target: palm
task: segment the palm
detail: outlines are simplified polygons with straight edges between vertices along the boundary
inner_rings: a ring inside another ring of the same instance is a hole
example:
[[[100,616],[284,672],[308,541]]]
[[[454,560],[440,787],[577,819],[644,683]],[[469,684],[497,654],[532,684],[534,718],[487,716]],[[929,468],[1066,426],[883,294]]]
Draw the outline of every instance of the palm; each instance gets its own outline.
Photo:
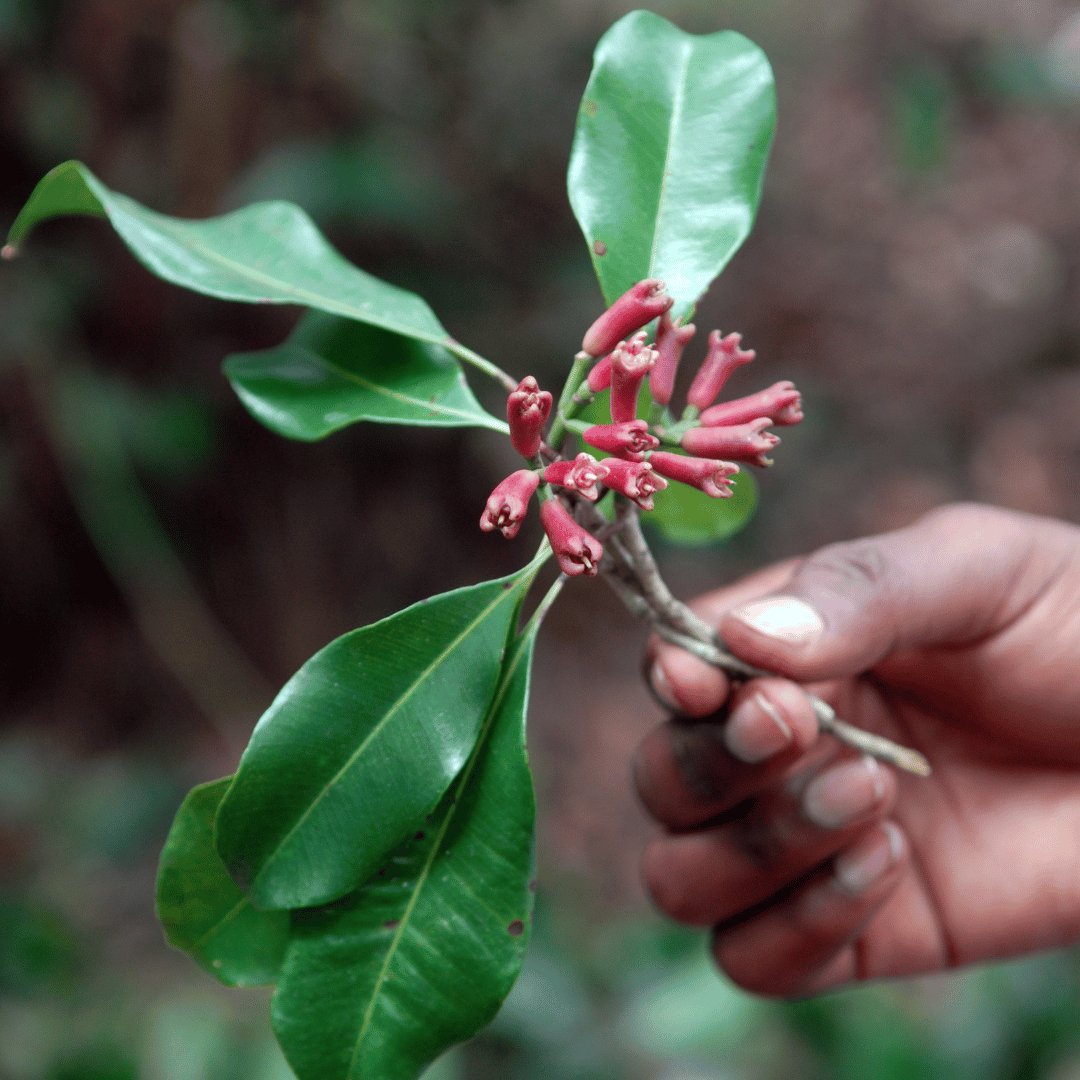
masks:
[[[934,767],[931,779],[903,777],[893,815],[909,837],[912,869],[866,929],[860,948],[864,977],[877,977],[923,971],[1067,943],[1080,932],[1080,864],[1070,856],[1080,831],[1080,752],[1074,739],[1048,741],[1048,734],[1059,733],[1064,719],[1051,700],[1039,716],[1018,717],[1014,724],[1000,702],[1025,688],[999,686],[983,677],[976,693],[973,681],[986,662],[985,644],[979,650],[894,657],[869,678],[833,684],[826,692],[846,718],[905,744],[930,750]],[[971,705],[979,700],[998,704],[993,710]]]

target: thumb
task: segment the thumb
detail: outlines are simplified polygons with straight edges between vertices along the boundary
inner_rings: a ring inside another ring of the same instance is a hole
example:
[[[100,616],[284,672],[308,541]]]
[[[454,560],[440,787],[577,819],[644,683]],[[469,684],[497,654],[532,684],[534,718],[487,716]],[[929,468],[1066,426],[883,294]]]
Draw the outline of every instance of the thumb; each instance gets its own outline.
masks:
[[[894,651],[911,648],[962,645],[996,631],[1024,608],[1024,592],[1036,593],[1038,558],[1032,559],[1034,518],[984,507],[961,505],[935,511],[906,529],[826,547],[805,559],[780,591],[729,610],[720,621],[720,633],[731,652],[751,663],[804,682],[846,676],[869,670]]]

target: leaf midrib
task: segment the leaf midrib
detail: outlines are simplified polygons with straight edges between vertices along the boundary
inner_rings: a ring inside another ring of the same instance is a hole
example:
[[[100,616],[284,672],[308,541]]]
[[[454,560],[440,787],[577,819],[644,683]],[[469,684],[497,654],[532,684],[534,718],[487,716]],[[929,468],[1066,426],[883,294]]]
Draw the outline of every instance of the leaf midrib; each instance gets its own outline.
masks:
[[[461,794],[464,790],[480,757],[480,752],[489,734],[522,660],[528,651],[529,639],[523,638],[506,672],[479,734],[474,751],[456,783],[454,799],[439,829],[393,937],[389,943],[384,961],[376,978],[356,1039],[345,1080],[353,1080],[354,1071],[363,1042],[374,1015],[382,987],[388,977],[391,964],[401,943],[402,938],[429,877],[437,855],[441,851],[446,834],[462,801]]]
[[[527,577],[523,576],[511,588],[502,590],[412,682],[375,725],[335,774],[323,786],[294,824],[275,847],[252,882],[250,891],[255,892],[259,882],[275,863],[296,833],[312,815],[322,801],[356,763],[360,756],[427,679],[499,605],[515,594]]]
[[[648,268],[646,278],[653,278],[661,233],[661,224],[668,187],[669,168],[676,132],[682,116],[686,95],[686,85],[693,45],[685,41],[678,41],[681,60],[679,75],[676,81],[667,141],[661,175],[660,189],[658,193]]]
[[[412,326],[407,326],[381,319],[369,308],[357,307],[281,279],[249,265],[230,258],[212,247],[207,246],[182,233],[177,236],[177,226],[166,218],[160,219],[151,212],[134,204],[128,213],[164,234],[173,242],[207,260],[238,274],[302,300],[305,306],[345,315],[358,321],[380,326],[384,328],[436,344],[446,345],[447,335],[436,335]],[[327,243],[325,255],[343,264],[344,268],[352,272],[363,273],[345,261]],[[113,199],[123,198],[114,194]]]
[[[346,380],[351,381],[362,388],[408,405],[414,406],[436,415],[441,414],[460,417],[475,424],[481,418],[485,424],[495,430],[502,431],[507,427],[502,423],[482,410],[478,412],[471,412],[442,404],[433,404],[429,401],[403,393],[371,381],[309,348],[301,346],[294,346],[299,351],[305,354],[316,362],[322,364]],[[458,374],[454,377],[451,389],[458,388],[469,389],[462,375]]]

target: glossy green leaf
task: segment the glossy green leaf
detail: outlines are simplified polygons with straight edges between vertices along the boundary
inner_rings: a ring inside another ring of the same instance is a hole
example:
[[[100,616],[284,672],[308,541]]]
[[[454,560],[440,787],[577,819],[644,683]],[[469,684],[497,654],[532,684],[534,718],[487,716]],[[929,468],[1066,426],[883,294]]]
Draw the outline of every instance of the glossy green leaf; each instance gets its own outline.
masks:
[[[609,303],[640,279],[658,277],[665,280],[680,312],[695,302],[749,234],[756,212],[775,123],[775,93],[771,69],[762,50],[734,31],[691,36],[653,13],[638,11],[621,18],[600,40],[579,114],[568,176],[570,200],[586,238],[604,297]]]
[[[757,506],[757,483],[745,467],[733,480],[733,495],[726,499],[714,498],[686,484],[671,482],[667,488],[654,496],[655,511],[642,515],[644,525],[654,527],[667,541],[684,546],[702,546],[722,541],[736,534],[749,522]]]
[[[289,934],[289,913],[256,911],[247,896],[236,886],[217,852],[214,841],[214,818],[232,777],[197,786],[187,795],[173,822],[160,858],[157,882],[157,913],[169,943],[190,955],[221,982],[231,986],[254,986],[274,982],[280,968]]]
[[[308,312],[284,344],[270,350],[229,356],[223,369],[244,405],[260,422],[283,436],[305,440],[318,440],[345,426],[360,421],[436,426],[480,426],[506,433],[507,425],[486,412],[472,394],[454,357],[440,346],[320,312]]]
[[[472,1036],[493,1017],[520,972],[531,925],[534,801],[523,736],[535,629],[517,639],[473,756],[436,811],[411,840],[394,852],[378,875],[355,894],[329,909],[295,914],[293,937],[272,1006],[273,1025],[289,1061],[302,1080],[412,1080],[448,1046]]]
[[[428,305],[419,297],[369,275],[346,261],[327,241],[305,212],[289,202],[263,202],[207,220],[188,220],[162,215],[107,187],[79,161],[68,161],[50,171],[38,184],[9,231],[8,244],[17,247],[39,222],[67,214],[106,217],[136,257],[156,276],[199,293],[242,302],[296,304],[363,322],[417,339],[446,345],[450,337]]]
[[[218,848],[236,880],[260,907],[271,909],[313,906],[330,902],[357,888],[438,802],[471,753],[500,676],[503,653],[520,599],[543,558],[515,575],[433,597],[370,626],[346,634],[320,651],[289,681],[257,725],[217,819]]]

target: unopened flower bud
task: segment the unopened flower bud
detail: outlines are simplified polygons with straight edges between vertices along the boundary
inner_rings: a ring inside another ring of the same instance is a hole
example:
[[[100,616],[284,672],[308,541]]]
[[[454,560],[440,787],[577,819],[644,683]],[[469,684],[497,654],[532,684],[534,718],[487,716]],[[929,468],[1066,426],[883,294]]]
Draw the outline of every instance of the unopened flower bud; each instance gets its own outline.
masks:
[[[542,503],[540,510],[542,523],[563,573],[569,576],[595,576],[599,568],[599,563],[603,555],[603,547],[594,537],[575,521],[561,501],[556,497]]]
[[[688,403],[701,411],[713,403],[732,373],[740,366],[753,360],[755,356],[754,351],[740,349],[741,335],[736,333],[722,337],[717,329],[709,334],[707,355],[693,381],[687,396]]]
[[[505,538],[510,539],[516,536],[526,515],[529,503],[539,486],[539,475],[532,470],[521,469],[512,473],[499,483],[488,498],[480,523],[481,530],[487,532],[499,529]]]
[[[510,438],[515,449],[525,457],[530,458],[536,455],[541,443],[543,427],[551,411],[553,399],[550,392],[540,390],[534,377],[528,376],[519,383],[517,390],[510,393],[507,400],[507,417],[510,428]]]
[[[634,335],[627,341],[620,341],[612,352],[598,361],[589,372],[587,379],[587,385],[594,394],[609,388],[612,382],[612,361],[615,352],[622,348],[632,347],[638,349],[642,347],[648,335],[643,331]]]
[[[547,466],[544,473],[544,478],[546,482],[562,486],[575,491],[590,501],[596,501],[600,494],[598,483],[606,478],[609,471],[607,463],[598,462],[592,455],[583,452],[578,454],[573,461],[557,461]]]
[[[713,497],[726,498],[733,494],[729,478],[739,472],[738,464],[726,461],[685,456],[672,453],[656,451],[650,457],[650,462],[656,472],[661,473],[669,479],[690,485]]]
[[[779,436],[765,430],[771,422],[766,416],[741,425],[731,426],[692,427],[682,436],[681,445],[688,453],[709,458],[721,458],[747,462],[762,467],[770,466],[773,462],[766,454],[780,442]]]
[[[594,394],[606,389],[611,386],[611,366],[612,362],[611,353],[598,361],[589,372],[587,379],[587,385]]]
[[[692,323],[682,326],[675,326],[670,319],[670,313],[666,313],[660,318],[656,338],[655,347],[658,357],[655,366],[649,376],[650,391],[655,401],[662,406],[668,405],[671,399],[679,363],[685,347],[697,329]]]
[[[643,327],[672,306],[674,300],[667,294],[665,284],[657,279],[646,279],[636,284],[613,303],[592,325],[583,337],[582,350],[592,356],[600,357],[612,351],[618,343]]]
[[[634,462],[610,457],[604,461],[609,466],[609,474],[604,482],[606,486],[630,498],[644,510],[651,511],[654,507],[652,497],[654,493],[667,487],[667,481],[657,474],[648,462]]]
[[[773,424],[784,426],[796,424],[802,421],[801,396],[791,381],[781,381],[758,393],[718,404],[707,409],[701,414],[700,421],[705,426],[741,424],[760,417],[768,417]]]
[[[655,449],[659,444],[659,440],[648,431],[648,425],[645,420],[640,419],[616,424],[596,425],[585,430],[582,437],[586,443],[595,448],[630,460],[639,461],[643,460],[645,452]]]
[[[645,377],[654,367],[657,353],[644,344],[644,334],[639,342],[636,337],[629,342],[621,344],[611,353],[611,387],[610,404],[612,423],[628,422],[636,418],[638,397],[641,384]]]

